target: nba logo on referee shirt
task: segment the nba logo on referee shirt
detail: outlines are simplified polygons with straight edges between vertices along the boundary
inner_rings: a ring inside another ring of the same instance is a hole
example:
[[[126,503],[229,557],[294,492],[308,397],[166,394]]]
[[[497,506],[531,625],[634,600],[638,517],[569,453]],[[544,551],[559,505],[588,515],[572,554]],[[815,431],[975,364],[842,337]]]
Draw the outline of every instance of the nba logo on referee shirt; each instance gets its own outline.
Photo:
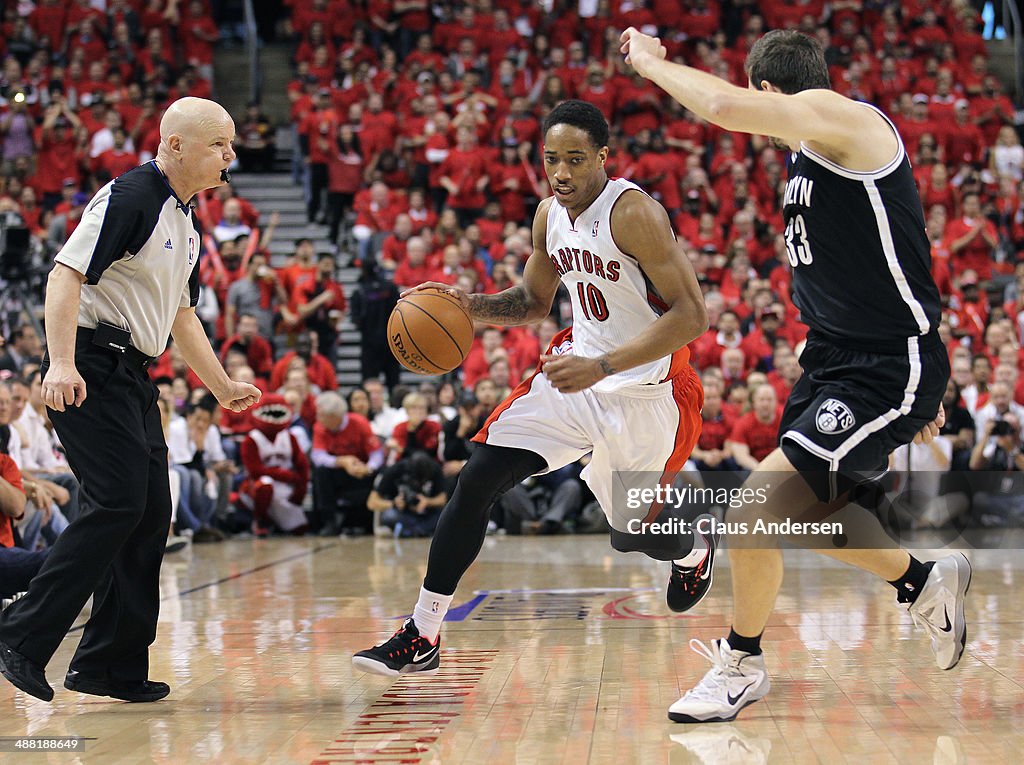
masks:
[[[818,409],[815,419],[817,429],[824,434],[838,434],[849,430],[855,423],[855,419],[849,407],[837,399],[829,398]]]
[[[188,263],[190,266],[193,264],[195,256],[195,241],[193,237],[189,237],[189,242]]]

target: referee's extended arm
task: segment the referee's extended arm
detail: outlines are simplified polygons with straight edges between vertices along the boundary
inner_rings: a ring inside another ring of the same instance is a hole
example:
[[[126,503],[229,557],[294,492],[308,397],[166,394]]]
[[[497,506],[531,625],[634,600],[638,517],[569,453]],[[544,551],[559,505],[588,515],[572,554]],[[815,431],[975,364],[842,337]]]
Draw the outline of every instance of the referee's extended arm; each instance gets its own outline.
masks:
[[[45,331],[50,365],[43,380],[41,394],[45,405],[62,413],[67,405],[81,406],[87,395],[86,384],[75,364],[76,336],[80,303],[81,287],[87,277],[62,263],[56,263],[48,278],[44,312],[45,316]]]
[[[237,412],[243,411],[256,403],[262,397],[259,389],[250,384],[231,380],[215,355],[194,307],[184,307],[179,309],[172,325],[171,333],[186,362],[209,390],[213,393],[222,407]]]

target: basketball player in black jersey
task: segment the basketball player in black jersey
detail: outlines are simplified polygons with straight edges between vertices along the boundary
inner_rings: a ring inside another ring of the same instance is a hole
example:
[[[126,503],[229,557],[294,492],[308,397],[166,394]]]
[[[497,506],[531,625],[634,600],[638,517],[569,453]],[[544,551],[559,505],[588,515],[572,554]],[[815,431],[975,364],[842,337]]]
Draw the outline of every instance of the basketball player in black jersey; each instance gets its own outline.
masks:
[[[724,129],[768,136],[793,153],[784,203],[785,236],[793,274],[793,298],[811,332],[800,360],[805,371],[789,398],[780,428],[780,444],[749,477],[747,487],[767,492],[766,511],[817,510],[820,516],[840,507],[850,489],[885,470],[889,454],[902,443],[932,440],[945,420],[940,403],[949,373],[947,354],[936,332],[940,314],[939,295],[930,274],[930,253],[920,201],[902,141],[891,122],[878,109],[831,92],[826,62],[818,42],[797,32],[779,30],[768,33],[751,48],[746,64],[750,88],[742,89],[701,71],[666,61],[660,41],[629,27],[620,38],[627,63],[697,115]],[[766,696],[770,685],[759,643],[783,579],[783,557],[778,547],[747,549],[741,544],[730,549],[734,609],[730,636],[698,647],[714,666],[699,683],[669,708],[669,718],[678,722],[731,721],[744,706]],[[961,553],[932,562],[920,562],[902,549],[827,549],[818,551],[872,573],[893,584],[916,624],[929,632],[937,666],[948,670],[958,663],[966,641],[964,599],[972,571]]]

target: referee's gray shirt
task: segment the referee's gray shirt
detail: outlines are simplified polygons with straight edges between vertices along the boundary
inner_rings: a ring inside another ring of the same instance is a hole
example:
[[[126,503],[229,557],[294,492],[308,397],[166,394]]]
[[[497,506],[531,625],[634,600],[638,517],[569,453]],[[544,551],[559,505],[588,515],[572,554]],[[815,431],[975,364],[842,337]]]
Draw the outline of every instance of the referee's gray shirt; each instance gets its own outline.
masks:
[[[83,274],[87,280],[82,286],[78,326],[94,329],[100,320],[131,331],[131,344],[144,354],[155,357],[165,350],[173,322],[179,308],[197,305],[199,298],[199,253],[201,237],[198,221],[189,205],[179,200],[153,161],[130,170],[101,188],[87,206],[78,225],[56,257],[57,261]]]

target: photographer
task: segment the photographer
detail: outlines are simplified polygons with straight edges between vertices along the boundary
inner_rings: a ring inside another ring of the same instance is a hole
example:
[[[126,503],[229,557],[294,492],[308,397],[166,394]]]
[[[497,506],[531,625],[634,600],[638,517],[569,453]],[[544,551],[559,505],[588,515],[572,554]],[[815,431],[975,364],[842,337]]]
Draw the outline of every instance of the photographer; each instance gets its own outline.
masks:
[[[1008,472],[1024,470],[1024,455],[1021,454],[1020,421],[1015,414],[1008,414],[998,419],[991,419],[985,424],[982,434],[972,451],[969,464],[971,470],[979,471]]]
[[[971,482],[976,491],[973,500],[972,514],[977,524],[983,527],[998,527],[1017,526],[1024,521],[1024,496],[1021,491],[1022,483],[1019,476],[1011,475],[1024,470],[1024,457],[1021,453],[1020,421],[1015,414],[1007,414],[1003,418],[989,420],[971,454],[970,467],[972,471],[990,471],[986,474]]]
[[[473,447],[471,439],[480,429],[484,422],[482,406],[472,391],[466,390],[458,397],[458,415],[443,425],[443,471],[449,493],[453,492],[460,472],[468,460]]]
[[[447,501],[448,494],[444,491],[444,479],[440,464],[425,453],[417,452],[411,456],[400,460],[379,475],[367,502],[367,507],[372,511],[381,513],[381,525],[394,529],[396,536],[411,537],[427,537],[433,535],[441,510]]]
[[[1003,381],[992,382],[989,388],[989,402],[978,409],[975,415],[975,421],[978,433],[985,433],[987,426],[990,422],[1005,419],[1010,414],[1019,422],[1024,421],[1024,407],[1013,401],[1013,389]]]

